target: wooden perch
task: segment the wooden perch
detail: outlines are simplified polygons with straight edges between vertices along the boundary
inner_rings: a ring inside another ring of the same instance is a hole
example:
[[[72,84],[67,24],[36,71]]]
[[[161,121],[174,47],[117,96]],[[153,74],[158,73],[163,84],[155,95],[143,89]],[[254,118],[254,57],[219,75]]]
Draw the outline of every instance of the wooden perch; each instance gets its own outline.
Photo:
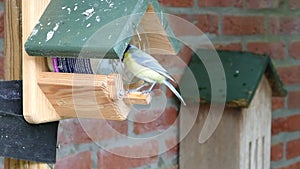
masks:
[[[131,92],[133,93],[129,93],[124,96],[124,101],[128,104],[133,104],[148,105],[150,103],[151,99],[150,93],[144,94],[141,92]]]

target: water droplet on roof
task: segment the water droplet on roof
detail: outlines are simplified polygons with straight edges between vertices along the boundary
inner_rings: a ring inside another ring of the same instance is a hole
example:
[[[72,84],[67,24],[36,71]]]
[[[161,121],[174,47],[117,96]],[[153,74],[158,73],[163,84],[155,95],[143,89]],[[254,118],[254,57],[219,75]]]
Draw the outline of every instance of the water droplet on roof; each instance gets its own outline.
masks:
[[[69,8],[67,8],[68,12],[69,15],[71,13],[71,9]]]
[[[54,31],[50,31],[47,33],[46,42],[52,39],[54,35]]]
[[[96,16],[96,21],[98,22],[102,21],[101,20],[100,16]]]
[[[59,27],[59,23],[56,23],[55,28],[54,26],[53,31],[57,31]]]
[[[87,20],[95,14],[95,12],[94,8],[89,8],[91,9],[88,9],[82,13],[82,14],[86,16],[86,20]]]

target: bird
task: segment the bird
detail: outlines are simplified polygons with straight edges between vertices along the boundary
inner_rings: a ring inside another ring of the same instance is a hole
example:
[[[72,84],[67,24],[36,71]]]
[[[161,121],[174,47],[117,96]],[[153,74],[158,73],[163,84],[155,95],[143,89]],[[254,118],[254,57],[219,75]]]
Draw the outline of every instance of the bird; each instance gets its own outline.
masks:
[[[186,104],[183,98],[175,88],[170,82],[170,81],[175,82],[174,78],[169,74],[165,68],[163,68],[157,60],[149,54],[141,50],[135,46],[129,44],[126,49],[123,56],[122,61],[124,65],[128,70],[130,72],[135,76],[140,79],[153,85],[147,90],[147,92],[151,92],[153,88],[157,83],[166,85],[177,97],[183,104],[183,105],[187,105]],[[135,90],[139,90],[145,86],[143,85],[139,87]]]

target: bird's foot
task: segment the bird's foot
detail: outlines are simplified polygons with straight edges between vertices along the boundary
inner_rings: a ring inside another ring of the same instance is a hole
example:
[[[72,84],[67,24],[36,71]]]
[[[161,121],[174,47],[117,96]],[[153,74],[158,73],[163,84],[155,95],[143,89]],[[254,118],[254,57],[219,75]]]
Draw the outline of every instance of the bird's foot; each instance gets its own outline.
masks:
[[[145,95],[151,93],[151,90],[147,89],[148,90],[143,90],[141,93]]]
[[[148,85],[149,84],[145,83],[140,86],[136,88],[127,90],[127,93],[139,92],[143,87],[148,86]]]
[[[156,84],[156,82],[154,82],[149,89],[142,91],[142,94],[147,94],[151,93],[151,92]]]

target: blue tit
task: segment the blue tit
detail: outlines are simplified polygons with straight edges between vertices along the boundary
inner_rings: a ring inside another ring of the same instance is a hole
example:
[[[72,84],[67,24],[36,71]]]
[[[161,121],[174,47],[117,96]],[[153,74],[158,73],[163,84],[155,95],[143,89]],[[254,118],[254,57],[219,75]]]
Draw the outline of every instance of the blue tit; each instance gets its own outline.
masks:
[[[175,81],[167,71],[161,66],[157,60],[150,55],[132,45],[128,45],[128,46],[125,52],[122,60],[126,68],[138,78],[139,78],[149,83],[153,83],[149,90],[149,92],[152,90],[156,83],[163,84],[167,86],[178,98],[184,105],[186,105],[185,101],[179,93],[175,88],[169,81],[171,81],[175,82]]]

